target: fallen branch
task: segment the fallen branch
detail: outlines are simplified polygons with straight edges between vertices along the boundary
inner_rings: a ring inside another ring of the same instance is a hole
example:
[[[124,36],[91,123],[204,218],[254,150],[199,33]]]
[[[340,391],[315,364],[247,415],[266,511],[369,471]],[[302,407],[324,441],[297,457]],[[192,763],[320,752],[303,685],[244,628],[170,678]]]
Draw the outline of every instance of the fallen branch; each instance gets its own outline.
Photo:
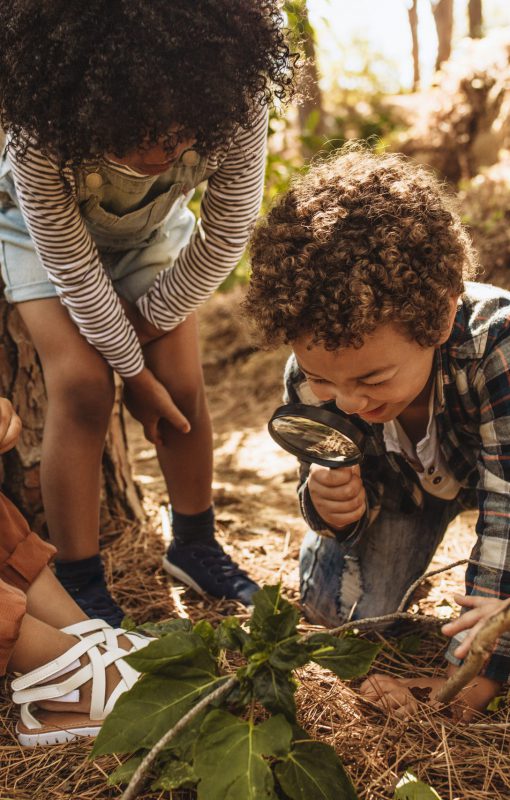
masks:
[[[475,636],[464,662],[454,674],[450,676],[445,685],[437,694],[437,701],[446,704],[452,701],[469,682],[478,675],[484,663],[490,655],[498,638],[504,633],[510,630],[510,599],[501,610],[487,619],[483,626]]]
[[[203,698],[188,712],[168,731],[163,736],[151,749],[137,768],[120,800],[133,800],[137,796],[143,782],[146,774],[159,754],[171,740],[181,732],[204,709],[213,702],[225,696],[231,690],[238,680],[236,676],[228,678],[225,683]]]

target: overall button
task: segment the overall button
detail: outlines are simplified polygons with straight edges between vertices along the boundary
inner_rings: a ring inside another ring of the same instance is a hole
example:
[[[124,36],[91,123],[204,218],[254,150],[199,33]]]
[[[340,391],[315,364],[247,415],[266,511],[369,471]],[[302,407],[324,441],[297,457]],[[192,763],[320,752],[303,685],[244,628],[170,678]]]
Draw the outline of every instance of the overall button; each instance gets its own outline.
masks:
[[[432,475],[435,471],[435,467],[434,466],[430,466],[427,471],[428,475]]]
[[[93,172],[86,175],[85,183],[90,190],[94,191],[98,189],[102,186],[103,182],[103,178],[102,178],[101,174]]]
[[[200,157],[197,151],[191,149],[187,149],[189,150],[184,151],[180,158],[181,163],[185,166],[190,167],[195,167],[199,163]]]
[[[437,485],[442,482],[442,477],[438,476],[434,478],[432,482],[433,484]]]

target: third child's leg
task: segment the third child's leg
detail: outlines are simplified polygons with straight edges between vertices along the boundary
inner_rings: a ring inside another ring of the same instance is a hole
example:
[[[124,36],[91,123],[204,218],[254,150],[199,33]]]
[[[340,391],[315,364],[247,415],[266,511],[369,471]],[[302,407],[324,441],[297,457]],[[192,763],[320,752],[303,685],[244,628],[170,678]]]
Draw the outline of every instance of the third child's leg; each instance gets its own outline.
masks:
[[[165,569],[197,590],[221,597],[235,598],[248,605],[258,587],[229,557],[214,539],[214,517],[212,505],[212,433],[201,366],[196,316],[192,315],[175,330],[143,348],[147,365],[168,390],[174,401],[190,422],[191,431],[182,435],[166,424],[164,430],[164,445],[158,448],[158,457],[166,482],[172,509],[173,540],[164,561]]]

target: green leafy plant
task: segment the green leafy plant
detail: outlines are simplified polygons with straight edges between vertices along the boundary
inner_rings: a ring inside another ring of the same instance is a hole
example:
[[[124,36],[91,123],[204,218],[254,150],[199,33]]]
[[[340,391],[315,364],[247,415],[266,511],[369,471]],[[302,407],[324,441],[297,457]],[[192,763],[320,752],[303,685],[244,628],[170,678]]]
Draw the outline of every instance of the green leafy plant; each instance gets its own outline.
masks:
[[[197,788],[198,800],[254,800],[284,798],[291,800],[356,800],[358,794],[333,748],[312,738],[297,724],[294,694],[297,687],[294,671],[311,660],[345,680],[366,674],[381,646],[352,635],[339,638],[324,632],[305,636],[297,633],[299,611],[282,597],[279,586],[267,586],[254,596],[254,609],[246,630],[235,617],[226,618],[215,629],[205,620],[193,625],[185,619],[145,626],[145,630],[160,638],[125,659],[143,675],[131,690],[120,698],[111,714],[107,718],[93,748],[92,757],[107,753],[130,754],[131,758],[110,775],[110,784],[130,783],[124,797],[134,797],[142,778],[150,776],[153,789]],[[225,674],[228,650],[240,664],[235,673]]]
[[[407,771],[403,776],[397,785],[393,800],[441,800],[438,794],[429,786],[418,780],[412,772]]]

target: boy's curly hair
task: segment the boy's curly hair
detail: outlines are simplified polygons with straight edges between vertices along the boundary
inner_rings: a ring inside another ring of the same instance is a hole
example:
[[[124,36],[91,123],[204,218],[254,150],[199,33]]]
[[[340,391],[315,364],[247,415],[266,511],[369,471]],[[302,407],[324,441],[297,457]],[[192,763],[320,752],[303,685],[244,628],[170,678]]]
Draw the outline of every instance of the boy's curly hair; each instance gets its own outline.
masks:
[[[148,146],[162,140],[170,152],[180,140],[195,136],[199,152],[210,152],[227,143],[236,127],[250,128],[260,104],[268,104],[274,95],[284,100],[291,92],[295,58],[286,44],[278,0],[90,0],[0,0],[0,121],[11,136],[12,145],[22,156],[28,142],[54,157],[60,165],[76,165],[110,151],[120,156],[144,144]],[[168,134],[176,122],[181,128],[179,134]]]
[[[263,346],[269,347],[294,341],[305,335],[312,337],[311,342],[332,350],[347,346],[360,347],[365,337],[382,323],[394,323],[423,347],[437,344],[448,323],[451,297],[463,293],[463,279],[475,276],[477,261],[472,246],[448,197],[436,178],[427,171],[397,155],[376,155],[357,144],[344,148],[338,156],[313,166],[307,174],[297,179],[257,227],[251,241],[252,276],[244,307],[252,319]]]

